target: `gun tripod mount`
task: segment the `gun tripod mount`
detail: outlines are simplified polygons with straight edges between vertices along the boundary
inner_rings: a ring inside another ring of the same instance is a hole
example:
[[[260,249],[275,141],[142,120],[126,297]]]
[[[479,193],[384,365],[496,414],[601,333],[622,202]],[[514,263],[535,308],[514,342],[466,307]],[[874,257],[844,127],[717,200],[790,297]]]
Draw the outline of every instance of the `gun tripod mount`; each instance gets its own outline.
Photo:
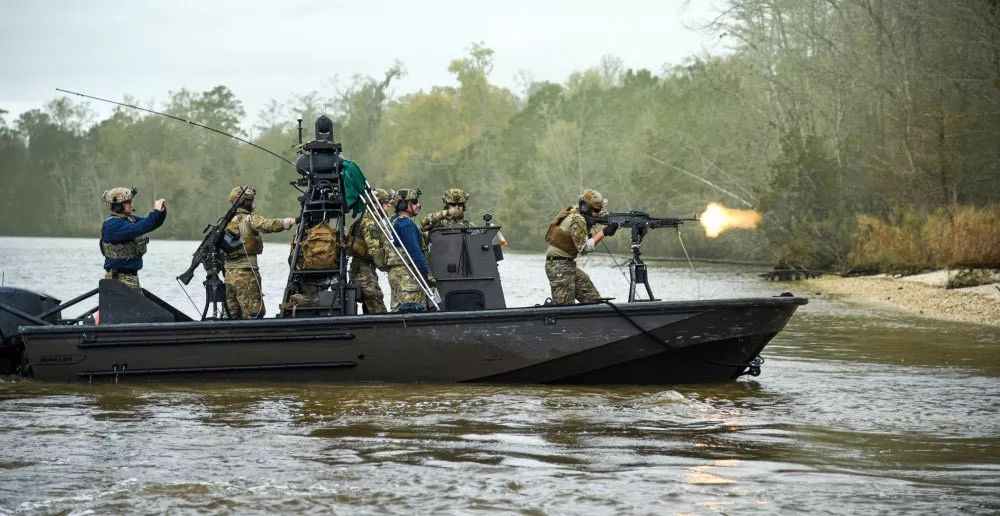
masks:
[[[201,316],[203,320],[209,320],[228,319],[229,315],[226,303],[226,285],[219,275],[223,268],[225,260],[223,253],[219,250],[215,250],[207,255],[203,263],[206,274],[206,278],[203,284],[206,290],[205,304]],[[212,317],[207,317],[211,308]]]
[[[636,302],[636,297],[637,285],[642,284],[647,292],[648,298],[640,301],[659,301],[654,296],[648,281],[648,274],[646,265],[641,258],[641,254],[642,240],[648,229],[645,225],[637,225],[631,227],[631,241],[632,257],[628,263],[630,284],[628,302]]]

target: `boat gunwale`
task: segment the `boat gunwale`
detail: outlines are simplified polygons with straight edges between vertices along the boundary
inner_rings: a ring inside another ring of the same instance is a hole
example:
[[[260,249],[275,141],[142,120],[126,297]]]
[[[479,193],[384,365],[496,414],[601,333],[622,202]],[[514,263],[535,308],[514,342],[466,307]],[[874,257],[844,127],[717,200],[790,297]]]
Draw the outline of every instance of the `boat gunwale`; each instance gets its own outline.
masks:
[[[84,333],[153,332],[160,330],[215,330],[305,328],[329,329],[332,325],[344,329],[364,329],[386,324],[423,326],[442,322],[457,323],[469,320],[479,322],[483,320],[519,320],[553,316],[570,317],[610,314],[618,315],[618,310],[631,316],[700,312],[711,309],[734,308],[800,306],[808,304],[808,298],[796,296],[776,296],[770,297],[708,299],[700,300],[652,301],[614,304],[614,308],[603,302],[582,304],[521,307],[468,311],[365,314],[342,316],[325,316],[290,318],[276,318],[241,320],[203,320],[172,322],[145,322],[95,325],[67,325],[21,326],[18,331],[23,335],[70,334]]]

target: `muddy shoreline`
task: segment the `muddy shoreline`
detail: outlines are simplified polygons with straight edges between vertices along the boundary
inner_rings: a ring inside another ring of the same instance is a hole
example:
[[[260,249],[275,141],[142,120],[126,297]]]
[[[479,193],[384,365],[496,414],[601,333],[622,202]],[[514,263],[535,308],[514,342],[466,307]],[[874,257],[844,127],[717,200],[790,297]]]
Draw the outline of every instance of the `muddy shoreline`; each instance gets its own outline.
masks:
[[[958,321],[1000,327],[1000,283],[957,289],[946,289],[949,271],[937,271],[932,273],[903,277],[892,277],[884,275],[859,277],[843,277],[828,275],[802,282],[810,294],[829,295],[853,302],[900,310],[936,319]]]

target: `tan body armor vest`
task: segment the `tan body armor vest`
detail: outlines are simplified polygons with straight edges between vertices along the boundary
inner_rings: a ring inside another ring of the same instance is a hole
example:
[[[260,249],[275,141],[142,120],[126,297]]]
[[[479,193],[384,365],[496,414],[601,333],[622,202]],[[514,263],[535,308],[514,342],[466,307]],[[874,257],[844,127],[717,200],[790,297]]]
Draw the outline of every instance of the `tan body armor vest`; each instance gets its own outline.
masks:
[[[551,221],[545,236],[545,241],[552,246],[573,258],[577,256],[579,252],[570,232],[570,227],[573,219],[572,215],[576,213],[576,209],[572,207],[568,207],[557,214],[555,218]]]
[[[103,256],[114,259],[127,260],[141,258],[147,251],[147,245],[149,241],[149,237],[145,235],[141,235],[130,241],[114,243],[108,243],[103,240],[104,226],[109,220],[119,217],[113,216],[109,216],[102,225],[100,248]],[[135,217],[130,216],[124,219],[131,223],[137,223]]]
[[[227,259],[237,259],[249,255],[258,255],[262,253],[263,247],[263,243],[259,232],[253,230],[250,224],[251,213],[237,213],[225,228],[235,234],[243,240],[243,246],[227,255]]]

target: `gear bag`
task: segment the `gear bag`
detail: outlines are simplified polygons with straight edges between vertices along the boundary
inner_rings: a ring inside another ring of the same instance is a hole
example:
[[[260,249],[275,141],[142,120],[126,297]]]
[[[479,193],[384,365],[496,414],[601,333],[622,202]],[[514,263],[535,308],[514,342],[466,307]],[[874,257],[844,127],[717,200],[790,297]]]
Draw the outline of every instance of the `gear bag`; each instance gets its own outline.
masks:
[[[327,270],[337,268],[339,263],[339,254],[335,231],[324,221],[313,226],[307,230],[302,240],[298,259],[295,269],[300,270]],[[295,242],[292,243],[292,251],[294,254]]]

